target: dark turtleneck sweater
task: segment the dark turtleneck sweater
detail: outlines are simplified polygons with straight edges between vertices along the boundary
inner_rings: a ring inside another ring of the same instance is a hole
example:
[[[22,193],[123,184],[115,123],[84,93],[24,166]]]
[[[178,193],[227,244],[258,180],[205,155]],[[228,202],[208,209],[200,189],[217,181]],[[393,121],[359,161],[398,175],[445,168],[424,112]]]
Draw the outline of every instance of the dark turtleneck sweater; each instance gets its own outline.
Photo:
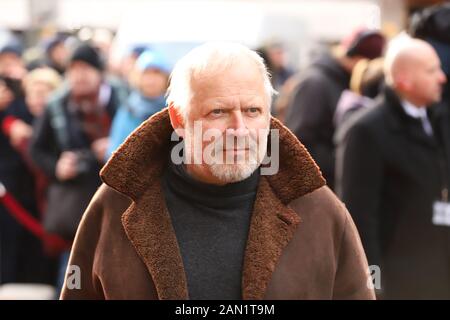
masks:
[[[206,184],[196,180],[187,173],[184,166],[170,164],[161,180],[166,203],[169,212],[180,249],[187,280],[189,298],[195,300],[218,299],[242,299],[241,281],[244,256],[252,211],[259,179],[259,170],[255,171],[250,177],[242,181],[221,186]]]

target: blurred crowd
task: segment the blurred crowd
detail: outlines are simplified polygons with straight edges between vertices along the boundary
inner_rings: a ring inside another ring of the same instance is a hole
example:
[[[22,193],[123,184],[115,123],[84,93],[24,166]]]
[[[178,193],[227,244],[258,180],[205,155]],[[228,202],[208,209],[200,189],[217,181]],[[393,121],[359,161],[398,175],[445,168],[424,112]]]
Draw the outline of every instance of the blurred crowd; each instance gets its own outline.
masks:
[[[370,265],[380,265],[383,284],[378,293],[381,298],[450,298],[450,210],[446,210],[450,177],[450,90],[446,80],[450,73],[450,8],[449,4],[425,9],[414,16],[407,32],[390,41],[378,30],[358,28],[337,44],[318,54],[308,68],[299,72],[288,65],[286,47],[282,42],[272,41],[257,49],[266,62],[274,87],[279,93],[273,102],[272,111],[303,143],[316,161],[328,183],[349,209],[359,230]],[[83,213],[100,183],[99,170],[130,133],[150,116],[164,108],[171,66],[162,53],[147,45],[136,44],[127,51],[119,68],[110,68],[107,49],[95,43],[78,41],[59,33],[38,44],[44,56],[25,62],[21,43],[14,39],[0,47],[0,283],[48,283],[60,289],[74,235]]]
[[[1,186],[0,219],[0,233],[1,283],[45,283],[61,288],[71,244],[81,216],[100,183],[99,171],[111,154],[140,123],[166,106],[164,95],[167,88],[170,71],[170,66],[163,56],[149,47],[138,45],[130,49],[123,61],[123,68],[114,72],[109,70],[106,54],[94,43],[80,41],[68,43],[68,37],[58,34],[38,44],[44,48],[45,56],[25,63],[23,57],[21,43],[14,38],[0,47],[0,180]]]

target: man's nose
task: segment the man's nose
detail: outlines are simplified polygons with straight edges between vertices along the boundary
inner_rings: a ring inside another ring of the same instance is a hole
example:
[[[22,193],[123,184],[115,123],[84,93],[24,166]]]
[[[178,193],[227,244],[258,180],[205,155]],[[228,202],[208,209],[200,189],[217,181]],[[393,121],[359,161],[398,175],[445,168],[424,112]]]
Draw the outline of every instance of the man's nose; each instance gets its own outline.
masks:
[[[232,113],[232,117],[231,117],[229,125],[227,129],[227,134],[229,135],[233,135],[238,137],[241,136],[247,136],[248,134],[248,129],[245,122],[243,115],[241,111],[237,111]]]

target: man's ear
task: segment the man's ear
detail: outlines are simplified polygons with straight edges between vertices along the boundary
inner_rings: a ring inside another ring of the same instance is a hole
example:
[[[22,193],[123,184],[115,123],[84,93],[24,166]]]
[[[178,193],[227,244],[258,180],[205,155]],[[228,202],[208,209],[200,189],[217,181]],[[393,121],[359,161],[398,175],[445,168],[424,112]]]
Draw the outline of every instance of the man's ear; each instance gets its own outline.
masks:
[[[171,124],[177,135],[184,138],[184,125],[185,127],[184,119],[180,112],[179,113],[179,109],[174,106],[173,102],[170,102],[168,108],[170,120]]]
[[[403,77],[398,77],[396,86],[400,91],[405,92],[410,92],[411,90],[411,86],[412,86],[411,82],[408,78],[401,76]]]

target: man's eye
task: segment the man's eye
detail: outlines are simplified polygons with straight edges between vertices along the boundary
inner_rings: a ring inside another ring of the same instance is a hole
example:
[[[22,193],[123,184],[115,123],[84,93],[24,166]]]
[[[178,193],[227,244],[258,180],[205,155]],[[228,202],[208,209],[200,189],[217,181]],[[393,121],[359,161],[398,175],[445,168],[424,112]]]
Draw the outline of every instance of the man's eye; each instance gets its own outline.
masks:
[[[247,108],[246,111],[250,114],[254,114],[259,113],[260,109],[256,107],[249,107],[251,108]]]
[[[220,115],[224,113],[224,110],[222,109],[215,109],[211,111],[211,114],[216,115]]]

